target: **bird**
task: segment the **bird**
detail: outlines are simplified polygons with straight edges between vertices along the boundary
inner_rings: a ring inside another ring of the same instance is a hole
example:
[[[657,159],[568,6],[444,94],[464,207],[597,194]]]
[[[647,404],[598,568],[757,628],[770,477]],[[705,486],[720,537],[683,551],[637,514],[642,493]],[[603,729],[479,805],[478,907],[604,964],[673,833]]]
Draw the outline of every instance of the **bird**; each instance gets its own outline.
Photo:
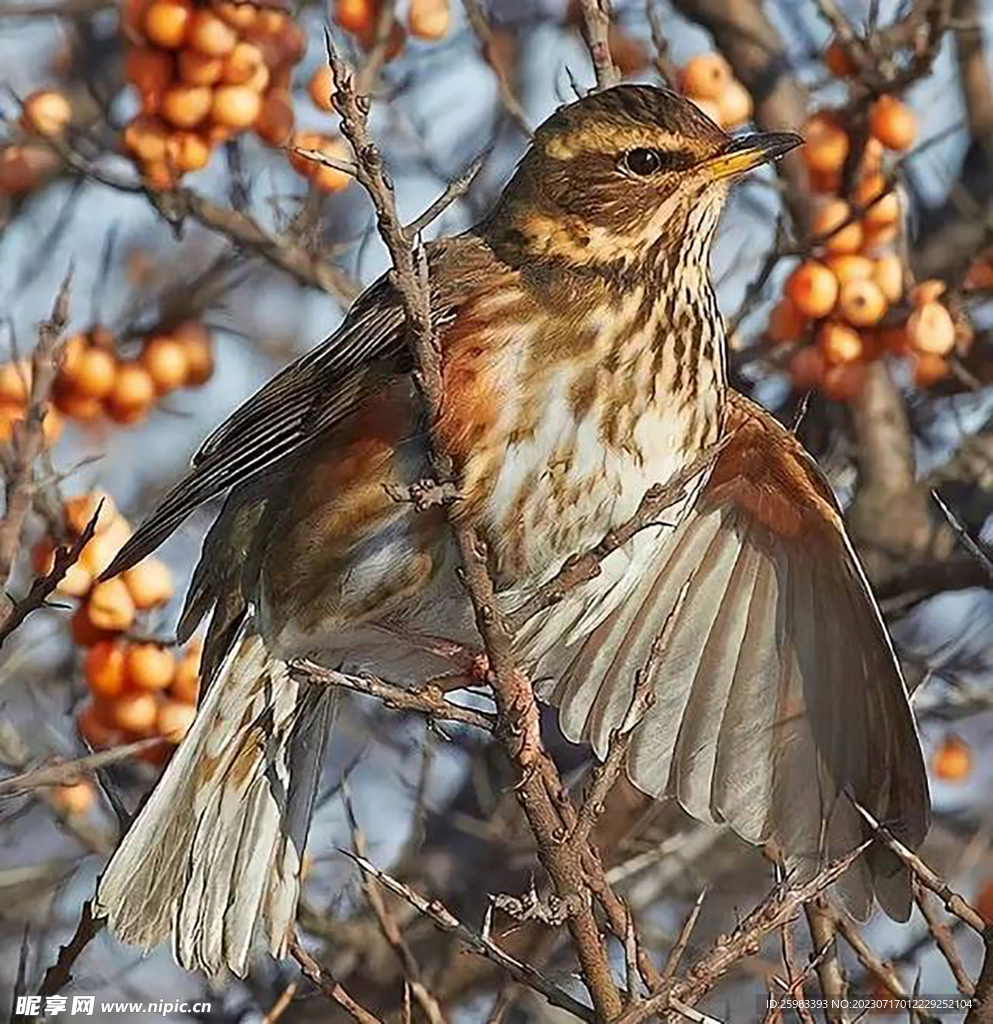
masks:
[[[224,498],[193,575],[176,634],[184,642],[207,615],[198,715],[100,879],[94,910],[121,941],[148,949],[171,938],[176,961],[189,969],[244,975],[259,954],[285,957],[292,934],[306,841],[334,706],[334,690],[290,671],[295,658],[413,686],[450,674],[455,653],[481,649],[449,519],[470,526],[482,537],[501,610],[520,608],[574,556],[630,520],[649,488],[675,480],[709,449],[718,452],[686,485],[682,500],[603,559],[600,573],[531,618],[514,636],[514,657],[542,700],[555,707],[563,734],[603,759],[631,704],[634,681],[666,629],[651,703],[632,732],[625,770],[636,788],[777,853],[793,877],[803,878],[872,837],[858,803],[911,849],[922,843],[930,820],[928,786],[916,726],[898,660],[829,484],[793,433],[729,384],[725,332],[709,270],[711,243],[732,185],[748,172],[783,156],[803,140],[787,131],[730,136],[687,99],[654,85],[622,84],[562,105],[540,126],[493,208],[472,229],[424,244],[442,382],[440,402],[430,417],[420,394],[401,295],[388,273],[361,294],[331,337],[277,374],[205,440],[183,477],[126,543],[104,575],[113,576],[144,558],[203,503]],[[892,852],[875,842],[837,883],[846,907],[864,919],[876,901],[896,920],[910,915],[910,878]],[[450,457],[457,482],[453,506],[418,509],[396,496],[432,475],[432,441]]]

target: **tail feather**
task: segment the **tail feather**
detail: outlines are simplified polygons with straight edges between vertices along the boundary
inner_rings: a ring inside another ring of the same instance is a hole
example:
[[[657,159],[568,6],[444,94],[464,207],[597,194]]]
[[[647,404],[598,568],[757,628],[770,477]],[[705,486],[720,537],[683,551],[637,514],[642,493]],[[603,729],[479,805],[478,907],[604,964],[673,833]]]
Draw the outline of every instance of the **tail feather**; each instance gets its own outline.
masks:
[[[243,977],[260,936],[274,956],[284,957],[296,910],[304,849],[333,706],[333,690],[291,680],[284,663],[271,657],[259,636],[242,631],[208,692],[192,727],[108,866],[97,891],[96,914],[107,917],[111,931],[122,941],[148,948],[162,941],[172,932],[175,954],[181,965],[215,974],[226,967]]]

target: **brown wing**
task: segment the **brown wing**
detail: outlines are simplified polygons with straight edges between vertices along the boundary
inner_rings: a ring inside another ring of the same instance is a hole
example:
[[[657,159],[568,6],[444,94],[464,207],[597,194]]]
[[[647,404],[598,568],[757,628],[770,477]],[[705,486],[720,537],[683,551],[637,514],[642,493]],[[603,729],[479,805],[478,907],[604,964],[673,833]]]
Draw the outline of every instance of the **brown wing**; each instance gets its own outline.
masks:
[[[635,593],[592,632],[552,690],[567,736],[590,741],[601,756],[628,709],[635,676],[685,588],[660,668],[657,699],[640,723],[629,753],[629,773],[636,786],[654,796],[672,795],[697,819],[726,823],[753,844],[775,840],[793,869],[808,876],[827,858],[850,851],[866,834],[846,790],[911,847],[920,845],[929,824],[929,799],[923,761],[903,679],[878,610],[847,537],[832,492],[798,442],[763,410],[736,395],[730,405],[728,429],[735,432],[694,506],[652,564],[645,566]],[[911,907],[908,879],[888,850],[874,848],[854,866],[840,886],[848,908],[863,918],[870,910],[873,891],[889,914],[905,920]]]
[[[400,373],[406,368],[403,334],[404,315],[393,286],[383,277],[360,296],[337,331],[322,344],[283,370],[243,405],[207,439],[193,459],[193,470],[165,495],[164,499],[123,547],[102,577],[111,577],[133,565],[162,543],[197,506],[224,494],[234,486],[248,485],[311,442],[325,428],[347,415],[371,383],[371,377],[387,368]]]
[[[118,554],[102,577],[107,578],[127,569],[161,544],[196,507],[235,488],[246,487],[287,465],[294,456],[321,438],[360,404],[363,397],[387,380],[412,369],[404,333],[404,315],[397,291],[386,275],[358,297],[338,330],[327,340],[280,372],[210,435],[194,457],[192,471],[171,490]],[[467,295],[485,286],[498,264],[490,248],[471,232],[427,244],[433,319],[437,327],[447,323]]]

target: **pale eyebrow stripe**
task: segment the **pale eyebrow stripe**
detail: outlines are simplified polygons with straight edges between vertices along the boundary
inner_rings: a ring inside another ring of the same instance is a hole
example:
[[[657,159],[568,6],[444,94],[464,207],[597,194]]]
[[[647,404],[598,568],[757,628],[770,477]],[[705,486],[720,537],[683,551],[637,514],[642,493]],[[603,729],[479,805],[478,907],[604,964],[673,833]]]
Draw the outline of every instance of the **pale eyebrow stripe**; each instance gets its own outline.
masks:
[[[637,148],[650,148],[673,151],[685,150],[685,138],[672,133],[636,128],[612,128],[608,131],[595,128],[583,128],[561,135],[554,136],[545,143],[545,154],[553,158],[567,160],[583,153],[615,153],[621,150]]]

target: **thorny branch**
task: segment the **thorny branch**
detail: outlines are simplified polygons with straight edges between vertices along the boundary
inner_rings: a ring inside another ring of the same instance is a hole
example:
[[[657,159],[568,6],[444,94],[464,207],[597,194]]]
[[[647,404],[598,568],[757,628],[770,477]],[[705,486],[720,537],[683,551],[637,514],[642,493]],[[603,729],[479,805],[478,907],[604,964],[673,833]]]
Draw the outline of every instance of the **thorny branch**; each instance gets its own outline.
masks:
[[[39,325],[37,342],[31,358],[31,376],[26,413],[23,421],[15,425],[12,438],[10,459],[5,468],[5,513],[0,525],[0,584],[6,586],[20,545],[23,526],[32,505],[34,490],[34,464],[44,448],[43,424],[60,357],[62,336],[68,321],[72,268],[66,274],[56,296],[49,319]],[[1,614],[3,623],[9,619],[14,609],[9,603]]]

